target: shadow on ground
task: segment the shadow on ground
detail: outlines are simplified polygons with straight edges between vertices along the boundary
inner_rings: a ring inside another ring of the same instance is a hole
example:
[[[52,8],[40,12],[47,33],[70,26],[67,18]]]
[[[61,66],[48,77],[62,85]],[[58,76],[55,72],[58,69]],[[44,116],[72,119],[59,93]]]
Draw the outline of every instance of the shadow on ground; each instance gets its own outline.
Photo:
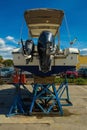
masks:
[[[9,88],[0,90],[0,114],[7,115],[8,114],[11,107],[14,102],[15,94],[16,96],[16,91],[15,87],[11,87],[13,88]],[[34,112],[33,111],[32,116],[36,116],[39,120],[40,119],[44,117],[49,117],[60,116],[58,112],[53,112],[49,114],[44,114],[41,112]],[[30,101],[32,99],[29,99],[29,94],[25,89],[21,89],[21,93],[23,100],[24,98],[27,99],[27,103],[29,103],[27,105],[27,109],[29,109]],[[70,113],[68,109],[67,108],[65,109],[66,108],[63,109],[64,115],[62,116],[69,116],[74,115],[74,113]],[[27,115],[26,113],[25,115]]]

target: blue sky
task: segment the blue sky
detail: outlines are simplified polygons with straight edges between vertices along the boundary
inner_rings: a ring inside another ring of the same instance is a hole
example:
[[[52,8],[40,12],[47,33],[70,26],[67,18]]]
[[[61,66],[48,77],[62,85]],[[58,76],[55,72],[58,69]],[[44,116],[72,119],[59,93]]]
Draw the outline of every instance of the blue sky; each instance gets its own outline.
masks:
[[[67,21],[69,32],[70,37],[68,36],[68,32],[66,27],[66,23],[64,19],[60,30],[61,40],[61,48],[70,47],[69,41],[70,39],[73,40],[76,36],[77,38],[76,44],[75,42],[72,47],[76,47],[81,50],[82,53],[87,54],[87,0],[1,0],[0,3],[0,55],[1,55],[5,58],[10,58],[12,57],[11,53],[13,49],[14,48],[19,45],[17,43],[20,39],[21,28],[23,32],[22,37],[24,40],[28,38],[28,30],[24,20],[24,11],[28,9],[37,8],[50,8],[59,9],[64,10]],[[22,25],[24,23],[23,29],[22,29]]]

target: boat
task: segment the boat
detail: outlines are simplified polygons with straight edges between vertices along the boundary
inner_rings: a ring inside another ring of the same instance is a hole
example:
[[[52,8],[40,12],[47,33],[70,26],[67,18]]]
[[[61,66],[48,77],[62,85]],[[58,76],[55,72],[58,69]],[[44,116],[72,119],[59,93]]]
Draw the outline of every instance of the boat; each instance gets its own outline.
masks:
[[[21,38],[21,47],[14,49],[12,53],[13,57],[14,67],[17,68],[18,68],[24,71],[27,71],[37,76],[46,76],[55,75],[68,70],[75,69],[78,61],[78,57],[79,51],[77,48],[65,48],[65,49],[61,51],[60,46],[60,29],[64,16],[64,12],[63,10],[51,9],[45,8],[41,8],[39,9],[35,9],[27,10],[24,12],[24,16],[28,29],[29,34],[29,38],[24,41]],[[58,37],[58,43],[55,43],[55,38]],[[33,43],[36,41],[37,41],[37,43]],[[33,40],[36,39],[38,40]]]

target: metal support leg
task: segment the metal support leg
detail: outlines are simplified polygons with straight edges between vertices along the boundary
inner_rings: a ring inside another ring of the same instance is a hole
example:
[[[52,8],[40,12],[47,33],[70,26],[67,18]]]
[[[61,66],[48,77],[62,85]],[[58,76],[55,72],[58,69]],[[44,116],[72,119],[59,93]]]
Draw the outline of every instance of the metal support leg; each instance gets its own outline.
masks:
[[[22,102],[19,96],[17,94],[12,105],[9,112],[6,116],[8,117],[13,116],[19,114],[24,114],[25,113],[23,107]]]
[[[58,95],[59,95],[60,101],[65,101],[65,103],[62,103],[62,106],[72,106],[72,102],[71,104],[70,99],[68,87],[68,82],[66,77],[65,80],[59,87],[57,91]],[[64,91],[66,95],[65,96],[67,97],[63,98]]]
[[[29,115],[31,115],[34,105],[35,101],[36,101],[36,97],[38,88],[37,84],[35,84],[33,90],[33,95],[34,93],[33,99],[31,103],[30,110],[29,111]]]
[[[8,117],[19,114],[24,114],[25,113],[23,108],[23,104],[20,93],[20,85],[16,85],[18,84],[14,85],[16,86],[16,94],[12,105],[10,109],[8,114],[6,116]]]
[[[55,85],[53,84],[52,86],[56,99],[59,110],[60,115],[62,116],[63,114],[62,106],[60,102],[60,100],[58,96],[58,93],[57,93]]]

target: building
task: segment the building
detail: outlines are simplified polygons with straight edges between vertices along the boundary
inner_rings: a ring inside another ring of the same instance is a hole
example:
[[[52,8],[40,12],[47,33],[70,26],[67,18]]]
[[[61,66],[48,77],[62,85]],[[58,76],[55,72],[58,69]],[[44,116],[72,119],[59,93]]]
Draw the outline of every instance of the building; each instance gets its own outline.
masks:
[[[80,55],[79,54],[78,59],[77,69],[82,68],[87,68],[87,55]]]

